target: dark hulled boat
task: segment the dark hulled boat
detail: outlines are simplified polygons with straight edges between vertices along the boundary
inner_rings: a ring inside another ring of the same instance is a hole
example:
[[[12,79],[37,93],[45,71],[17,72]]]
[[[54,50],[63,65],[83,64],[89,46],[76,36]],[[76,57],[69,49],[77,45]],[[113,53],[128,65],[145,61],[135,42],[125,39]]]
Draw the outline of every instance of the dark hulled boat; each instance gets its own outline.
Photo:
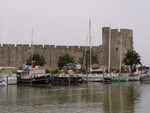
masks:
[[[27,78],[25,78],[17,77],[17,84],[50,84],[51,82],[51,75],[43,75],[39,77],[35,77],[31,78],[33,77]]]
[[[21,69],[23,70],[19,70],[17,71],[18,73],[17,80],[17,84],[47,84],[51,83],[51,76],[52,76],[51,74],[47,74],[45,73],[45,69],[44,69],[41,67],[36,67],[38,68],[33,67],[31,68],[28,66],[25,67]]]

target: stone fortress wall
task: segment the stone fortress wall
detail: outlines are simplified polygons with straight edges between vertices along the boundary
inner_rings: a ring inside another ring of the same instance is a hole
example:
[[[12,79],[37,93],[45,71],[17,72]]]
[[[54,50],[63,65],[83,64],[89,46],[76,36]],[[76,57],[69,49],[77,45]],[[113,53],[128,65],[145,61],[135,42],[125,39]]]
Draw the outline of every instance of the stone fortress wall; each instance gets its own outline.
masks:
[[[21,66],[26,63],[27,60],[32,53],[38,53],[40,54],[45,58],[46,62],[45,68],[56,68],[57,66],[57,64],[58,58],[66,53],[75,57],[75,61],[78,62],[79,58],[82,57],[86,47],[84,46],[65,46],[45,45],[34,45],[31,47],[30,45],[22,44],[15,45],[13,44],[4,44],[0,46],[0,67],[6,67],[4,66],[13,67],[17,67]],[[92,52],[97,55],[99,62],[99,66],[103,66],[107,67],[108,66],[108,62],[109,34],[111,31],[111,53],[110,57],[111,61],[111,67],[118,67],[119,65],[120,47],[121,43],[120,42],[120,38],[122,35],[122,57],[123,59],[123,55],[127,52],[128,49],[133,49],[133,34],[132,30],[126,29],[120,29],[120,31],[117,29],[110,29],[109,27],[105,27],[103,28],[102,29],[102,45],[98,46],[93,46],[92,48]],[[31,51],[34,50],[33,52]]]

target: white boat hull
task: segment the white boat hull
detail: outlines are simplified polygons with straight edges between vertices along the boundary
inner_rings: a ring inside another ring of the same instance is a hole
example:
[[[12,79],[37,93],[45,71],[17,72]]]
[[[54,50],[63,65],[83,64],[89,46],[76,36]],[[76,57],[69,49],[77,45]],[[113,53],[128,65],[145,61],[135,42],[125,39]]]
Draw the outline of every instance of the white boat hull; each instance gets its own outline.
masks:
[[[129,75],[129,81],[139,81],[140,80],[140,76],[138,74],[136,75]]]
[[[5,86],[7,84],[3,81],[5,80],[0,80],[0,86]]]
[[[140,76],[140,80],[143,81],[150,81],[150,74],[148,73],[144,73],[146,74],[141,74]]]
[[[9,85],[12,85],[17,84],[17,78],[16,74],[12,75],[9,75],[11,76],[7,75],[6,76],[4,75],[1,77],[4,81],[6,83]]]
[[[82,79],[83,82],[99,82],[103,81],[103,75],[101,75],[95,74],[97,75],[93,75],[83,76]]]

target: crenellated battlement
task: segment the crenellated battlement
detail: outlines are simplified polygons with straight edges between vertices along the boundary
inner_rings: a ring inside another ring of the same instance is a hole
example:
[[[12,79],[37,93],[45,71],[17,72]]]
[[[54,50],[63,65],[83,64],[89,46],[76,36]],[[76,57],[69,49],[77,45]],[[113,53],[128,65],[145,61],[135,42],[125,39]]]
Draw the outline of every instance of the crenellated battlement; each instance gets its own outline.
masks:
[[[42,55],[45,58],[46,62],[46,67],[50,67],[54,68],[57,67],[57,63],[59,56],[61,56],[67,53],[75,57],[75,61],[78,62],[79,58],[83,56],[84,53],[86,48],[88,49],[91,47],[81,46],[73,46],[53,45],[41,45],[35,44],[31,46],[31,44],[4,44],[0,45],[0,66],[13,66],[17,67],[21,66],[26,63],[26,60],[31,56],[31,52],[38,53]],[[111,67],[116,67],[119,65],[119,61],[120,47],[121,42],[120,41],[120,36],[122,36],[122,58],[125,52],[126,53],[128,49],[133,49],[133,31],[129,29],[110,29],[109,27],[105,27],[103,28],[102,29],[102,45],[96,46],[92,46],[92,52],[97,55],[99,62],[99,66],[108,66],[108,58],[109,38],[109,34],[111,31]]]

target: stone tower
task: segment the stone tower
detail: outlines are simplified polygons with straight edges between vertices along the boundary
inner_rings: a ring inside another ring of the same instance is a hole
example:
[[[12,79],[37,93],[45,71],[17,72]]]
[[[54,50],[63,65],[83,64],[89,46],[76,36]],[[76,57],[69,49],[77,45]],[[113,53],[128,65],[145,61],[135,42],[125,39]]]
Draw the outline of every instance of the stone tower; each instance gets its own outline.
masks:
[[[133,31],[129,29],[119,29],[121,30],[116,29],[112,29],[108,27],[103,27],[102,30],[102,45],[104,49],[103,65],[106,67],[108,67],[109,63],[109,49],[110,51],[110,67],[114,67],[119,68],[120,64],[120,60],[122,65],[123,65],[122,63],[124,56],[124,55],[128,50],[133,49]],[[109,48],[110,46],[110,50]]]

